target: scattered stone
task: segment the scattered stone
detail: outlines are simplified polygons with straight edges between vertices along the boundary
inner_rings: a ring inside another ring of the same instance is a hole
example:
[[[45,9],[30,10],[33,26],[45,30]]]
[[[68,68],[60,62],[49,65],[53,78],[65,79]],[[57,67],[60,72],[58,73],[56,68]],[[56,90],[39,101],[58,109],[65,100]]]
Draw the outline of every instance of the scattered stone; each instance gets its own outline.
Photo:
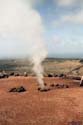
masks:
[[[65,78],[76,80],[81,80],[81,77],[79,76],[74,76],[70,75]]]
[[[17,88],[17,92],[22,92],[26,91],[24,87],[22,86]]]
[[[69,88],[69,85],[66,85],[66,88]]]
[[[69,85],[61,84],[56,84],[56,87],[59,88],[69,88]]]
[[[75,77],[74,77],[71,79],[77,80],[81,80],[81,77],[77,76]]]
[[[11,71],[10,76],[14,76],[14,72],[12,72]]]
[[[61,85],[60,85],[58,86],[57,87],[57,88],[61,88]]]
[[[47,83],[44,83],[45,86],[47,86]]]
[[[83,86],[83,81],[81,81],[80,86]]]
[[[4,73],[0,73],[0,79],[4,78],[8,78],[10,76],[6,73],[2,74]]]
[[[17,89],[16,88],[12,88],[8,91],[11,92],[17,92]]]
[[[46,92],[50,90],[50,88],[38,88],[38,91],[42,92]]]
[[[51,73],[47,75],[49,76],[47,77],[53,77],[53,74]]]
[[[38,90],[39,92],[41,88],[39,86]]]
[[[25,92],[26,90],[23,86],[19,86],[21,87],[15,88],[15,87],[10,89],[9,92]]]
[[[80,86],[83,86],[83,76],[81,77]]]
[[[1,72],[0,74],[0,79],[5,77],[3,75]]]
[[[54,77],[58,77],[58,75],[56,74],[54,74]]]
[[[55,87],[55,84],[52,84],[49,86],[54,87]]]
[[[15,76],[20,76],[20,74],[19,73],[15,73],[14,77]]]
[[[65,74],[60,74],[59,77],[65,77]]]
[[[58,85],[60,84],[56,84],[56,87],[60,86]]]

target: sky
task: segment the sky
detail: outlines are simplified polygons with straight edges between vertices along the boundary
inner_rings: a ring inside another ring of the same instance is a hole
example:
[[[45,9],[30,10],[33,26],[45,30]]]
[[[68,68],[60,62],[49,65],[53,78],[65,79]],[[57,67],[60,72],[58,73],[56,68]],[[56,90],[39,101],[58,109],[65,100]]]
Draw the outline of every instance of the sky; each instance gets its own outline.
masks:
[[[29,22],[26,23],[30,23],[30,21],[38,19],[38,25],[36,23],[36,27],[41,27],[42,25],[43,30],[42,31],[45,46],[49,57],[74,57],[78,58],[79,57],[83,58],[83,0],[25,0],[26,2],[26,6],[29,6],[30,4],[30,12],[33,11],[37,18],[36,19],[34,15],[30,16]],[[12,30],[9,31],[10,27],[12,27],[12,26],[14,22],[12,22],[12,25],[9,26],[7,30],[7,27],[5,28],[1,27],[3,26],[7,26],[5,25],[6,23],[7,22],[6,20],[4,24],[0,21],[0,56],[1,58],[6,57],[10,57],[14,55],[14,57],[18,55],[26,55],[27,51],[30,47],[28,48],[21,42],[17,42],[19,41],[18,38],[14,37],[17,32],[17,29],[14,29],[14,33],[13,37],[9,37],[9,32],[11,32]],[[4,15],[5,11],[4,10],[2,11],[0,13],[0,20],[2,19],[2,15]],[[3,0],[5,5],[5,8],[7,8],[5,2],[5,1],[7,2],[9,0]],[[0,0],[0,4],[2,7],[2,1]],[[3,33],[2,34],[3,30],[8,32],[7,33],[7,34],[5,32]],[[10,3],[10,7],[11,9],[11,5]],[[5,18],[3,18],[3,19],[7,19]],[[28,31],[27,34],[29,33]],[[4,9],[4,7],[2,8]],[[39,26],[40,24],[41,26]],[[8,36],[6,35],[8,34]]]
[[[36,3],[35,1],[35,7],[36,9],[40,14],[42,18],[43,23],[45,30],[44,36],[46,40],[46,44],[48,48],[49,54],[51,56],[61,56],[80,57],[78,56],[83,57],[83,0],[40,0],[40,2]]]

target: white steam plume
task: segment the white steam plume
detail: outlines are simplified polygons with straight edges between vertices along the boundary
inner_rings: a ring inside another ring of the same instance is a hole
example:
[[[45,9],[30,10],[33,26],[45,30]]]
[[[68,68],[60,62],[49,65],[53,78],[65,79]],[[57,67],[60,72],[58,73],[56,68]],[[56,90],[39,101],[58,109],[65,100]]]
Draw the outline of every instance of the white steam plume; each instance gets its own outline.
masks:
[[[29,55],[30,59],[32,62],[34,66],[33,67],[34,72],[35,72],[38,79],[38,81],[42,88],[43,86],[44,88],[43,79],[43,69],[41,64],[44,59],[46,58],[47,54],[47,52],[44,46],[44,40],[42,36],[43,30],[43,28],[41,18],[38,12],[33,9],[29,3],[28,1],[26,4],[25,0],[0,0],[0,36],[4,37],[6,40],[10,40],[15,39],[13,41],[14,43],[16,39],[19,44],[19,48],[17,49],[15,48],[16,51],[13,52],[13,54],[11,50],[10,52],[11,53],[10,57],[15,56],[13,57],[21,56],[25,56]],[[23,46],[20,46],[20,42],[22,44]],[[11,41],[10,45],[12,43]],[[7,54],[6,56],[8,56]]]

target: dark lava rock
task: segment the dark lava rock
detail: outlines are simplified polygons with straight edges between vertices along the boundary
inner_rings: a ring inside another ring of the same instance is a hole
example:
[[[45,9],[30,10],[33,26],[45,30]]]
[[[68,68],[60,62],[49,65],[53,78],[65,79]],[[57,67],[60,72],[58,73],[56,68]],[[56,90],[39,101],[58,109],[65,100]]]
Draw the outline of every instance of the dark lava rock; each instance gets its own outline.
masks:
[[[59,86],[62,88],[64,88],[64,84],[63,84]]]
[[[73,77],[74,80],[81,80],[81,77]]]
[[[45,86],[47,86],[47,83],[44,83]]]
[[[46,92],[50,90],[50,88],[38,88],[38,91],[42,92]]]
[[[17,92],[22,92],[26,91],[24,87],[22,86],[18,88],[17,87]]]
[[[59,77],[65,77],[65,74],[60,74]]]
[[[56,87],[60,86],[58,85],[60,84],[56,84]]]
[[[8,78],[9,76],[10,75],[1,73],[0,75],[0,79],[4,78]]]
[[[11,92],[17,92],[17,89],[16,88],[12,88],[8,91]]]
[[[47,77],[53,77],[53,74],[51,73],[47,75],[49,76]]]
[[[83,79],[80,83],[80,86],[83,86]]]
[[[54,74],[54,77],[58,77],[58,75],[56,74]]]
[[[81,80],[81,77],[79,76],[68,76],[65,78],[76,80]]]
[[[52,84],[49,86],[54,87],[55,87],[55,84]]]
[[[12,72],[11,71],[10,76],[14,76],[14,72]]]
[[[56,87],[59,88],[69,88],[69,85],[61,84],[56,84]]]
[[[69,88],[69,85],[65,85],[66,88]]]
[[[15,76],[20,76],[20,74],[19,73],[15,73],[14,77]]]
[[[9,89],[11,90],[8,92],[25,92],[26,90],[23,86],[19,86],[21,87]]]
[[[4,76],[3,74],[0,74],[0,79],[5,77]]]

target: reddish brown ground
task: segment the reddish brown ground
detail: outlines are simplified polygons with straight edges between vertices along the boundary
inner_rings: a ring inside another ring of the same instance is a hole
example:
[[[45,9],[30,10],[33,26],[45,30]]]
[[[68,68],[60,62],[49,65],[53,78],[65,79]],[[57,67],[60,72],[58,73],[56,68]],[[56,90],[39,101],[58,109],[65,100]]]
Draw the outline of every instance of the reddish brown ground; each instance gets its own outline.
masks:
[[[53,83],[62,83],[69,84],[70,86],[70,88],[62,89],[56,89],[46,92],[39,92],[37,89],[38,86],[37,86],[35,78],[29,77],[11,77],[9,78],[0,80],[0,125],[73,125],[69,123],[75,120],[76,124],[75,125],[82,125],[83,123],[83,88],[79,87],[79,82],[70,80],[66,80],[58,78],[45,78],[45,80],[48,84]],[[22,85],[28,90],[26,92],[22,93],[10,93],[8,92],[10,88],[18,86],[19,86]],[[76,123],[80,122],[80,124],[78,124]]]

